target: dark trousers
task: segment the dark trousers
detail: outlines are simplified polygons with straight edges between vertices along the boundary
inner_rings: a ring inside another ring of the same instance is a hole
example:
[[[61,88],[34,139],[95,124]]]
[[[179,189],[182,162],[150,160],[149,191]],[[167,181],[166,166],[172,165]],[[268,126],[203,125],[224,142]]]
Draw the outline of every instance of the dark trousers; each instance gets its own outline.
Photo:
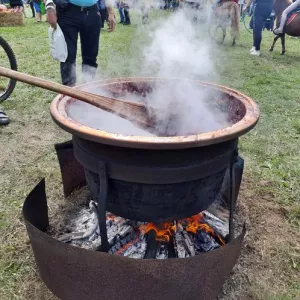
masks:
[[[101,15],[101,28],[104,28],[105,21],[107,21],[108,15],[106,7],[105,9],[100,9],[99,11]]]
[[[35,13],[34,6],[32,1],[30,1],[29,4],[32,11],[32,17],[34,18],[35,17]]]
[[[272,2],[269,6],[269,4],[259,5],[256,4],[254,8],[253,19],[253,45],[256,49],[259,52],[260,48],[262,37],[262,32],[264,23],[266,19],[270,16],[272,9]]]
[[[82,68],[83,76],[85,81],[92,80],[96,74],[97,62],[97,58],[99,47],[99,42],[101,26],[101,18],[97,13],[97,9],[95,8],[88,11],[80,11],[80,9],[69,3],[67,8],[63,9],[58,8],[58,23],[62,30],[65,38],[68,50],[68,56],[66,62],[60,64],[60,68],[61,72],[62,82],[65,85],[73,86],[76,82],[76,62],[77,46],[78,34],[80,34],[82,57]]]
[[[129,8],[124,8],[124,10],[125,22],[124,23],[128,24],[132,23],[130,21],[129,11]]]

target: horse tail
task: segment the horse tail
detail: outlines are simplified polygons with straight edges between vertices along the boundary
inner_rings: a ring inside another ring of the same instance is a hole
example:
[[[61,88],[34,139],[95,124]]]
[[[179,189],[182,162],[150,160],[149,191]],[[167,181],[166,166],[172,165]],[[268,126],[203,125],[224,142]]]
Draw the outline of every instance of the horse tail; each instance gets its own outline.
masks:
[[[240,14],[239,5],[234,2],[232,2],[231,18],[231,33],[234,39],[237,39],[239,36],[239,28]]]

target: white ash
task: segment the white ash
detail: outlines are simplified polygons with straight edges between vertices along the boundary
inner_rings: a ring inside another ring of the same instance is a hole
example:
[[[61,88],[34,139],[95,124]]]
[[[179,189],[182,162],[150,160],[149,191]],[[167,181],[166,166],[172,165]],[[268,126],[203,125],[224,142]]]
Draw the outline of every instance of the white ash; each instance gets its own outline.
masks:
[[[168,250],[166,244],[161,244],[157,251],[156,255],[156,259],[167,259],[168,257]]]
[[[146,247],[147,245],[145,237],[141,236],[139,238],[135,239],[133,243],[126,249],[124,251],[115,254],[120,255],[132,258],[136,258],[140,259],[144,258],[146,250]]]
[[[95,202],[91,201],[88,208],[84,207],[71,221],[68,227],[72,228],[72,232],[63,234],[58,237],[58,240],[67,243],[87,249],[93,249],[99,247],[101,244],[101,239],[99,235],[99,227],[96,207]]]
[[[177,249],[177,254],[179,258],[183,258],[191,256],[195,256],[195,250],[194,245],[190,238],[189,234],[185,231],[180,223],[178,223],[177,226],[177,230],[175,236],[176,243]]]
[[[203,214],[205,217],[205,222],[209,225],[216,231],[222,235],[224,237],[228,235],[229,233],[229,226],[228,222],[222,220],[211,213],[207,211],[204,211]]]

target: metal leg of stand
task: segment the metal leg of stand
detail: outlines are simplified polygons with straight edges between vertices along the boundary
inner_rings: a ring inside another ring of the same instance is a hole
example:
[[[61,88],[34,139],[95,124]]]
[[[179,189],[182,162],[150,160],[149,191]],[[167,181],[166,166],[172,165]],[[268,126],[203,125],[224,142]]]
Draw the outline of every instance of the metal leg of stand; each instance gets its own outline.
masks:
[[[100,231],[101,241],[101,245],[99,249],[98,250],[102,252],[108,252],[109,248],[108,237],[107,238],[106,217],[107,198],[108,190],[108,180],[106,164],[104,163],[99,163],[99,179],[100,183],[98,199],[98,218]]]
[[[229,229],[228,242],[230,242],[234,237],[234,211],[236,203],[236,189],[235,185],[236,185],[235,167],[237,154],[235,154],[230,165],[230,194],[229,192],[230,198],[230,202],[229,221]]]

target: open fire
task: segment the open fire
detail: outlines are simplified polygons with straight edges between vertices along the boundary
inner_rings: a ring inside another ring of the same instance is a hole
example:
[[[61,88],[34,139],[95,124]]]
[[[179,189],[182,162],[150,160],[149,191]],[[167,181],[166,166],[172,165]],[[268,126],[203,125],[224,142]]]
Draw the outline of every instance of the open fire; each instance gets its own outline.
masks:
[[[110,246],[109,253],[132,258],[154,258],[158,259],[173,258],[181,258],[193,256],[224,246],[229,224],[206,211],[178,221],[172,221],[160,223],[144,222],[134,221],[120,217],[108,212],[106,215],[106,222],[108,241]],[[89,249],[98,249],[101,245],[101,240],[98,222],[97,205],[94,201],[90,201],[89,208],[82,209],[69,223],[68,229],[69,233],[59,234],[58,240],[77,246]]]

